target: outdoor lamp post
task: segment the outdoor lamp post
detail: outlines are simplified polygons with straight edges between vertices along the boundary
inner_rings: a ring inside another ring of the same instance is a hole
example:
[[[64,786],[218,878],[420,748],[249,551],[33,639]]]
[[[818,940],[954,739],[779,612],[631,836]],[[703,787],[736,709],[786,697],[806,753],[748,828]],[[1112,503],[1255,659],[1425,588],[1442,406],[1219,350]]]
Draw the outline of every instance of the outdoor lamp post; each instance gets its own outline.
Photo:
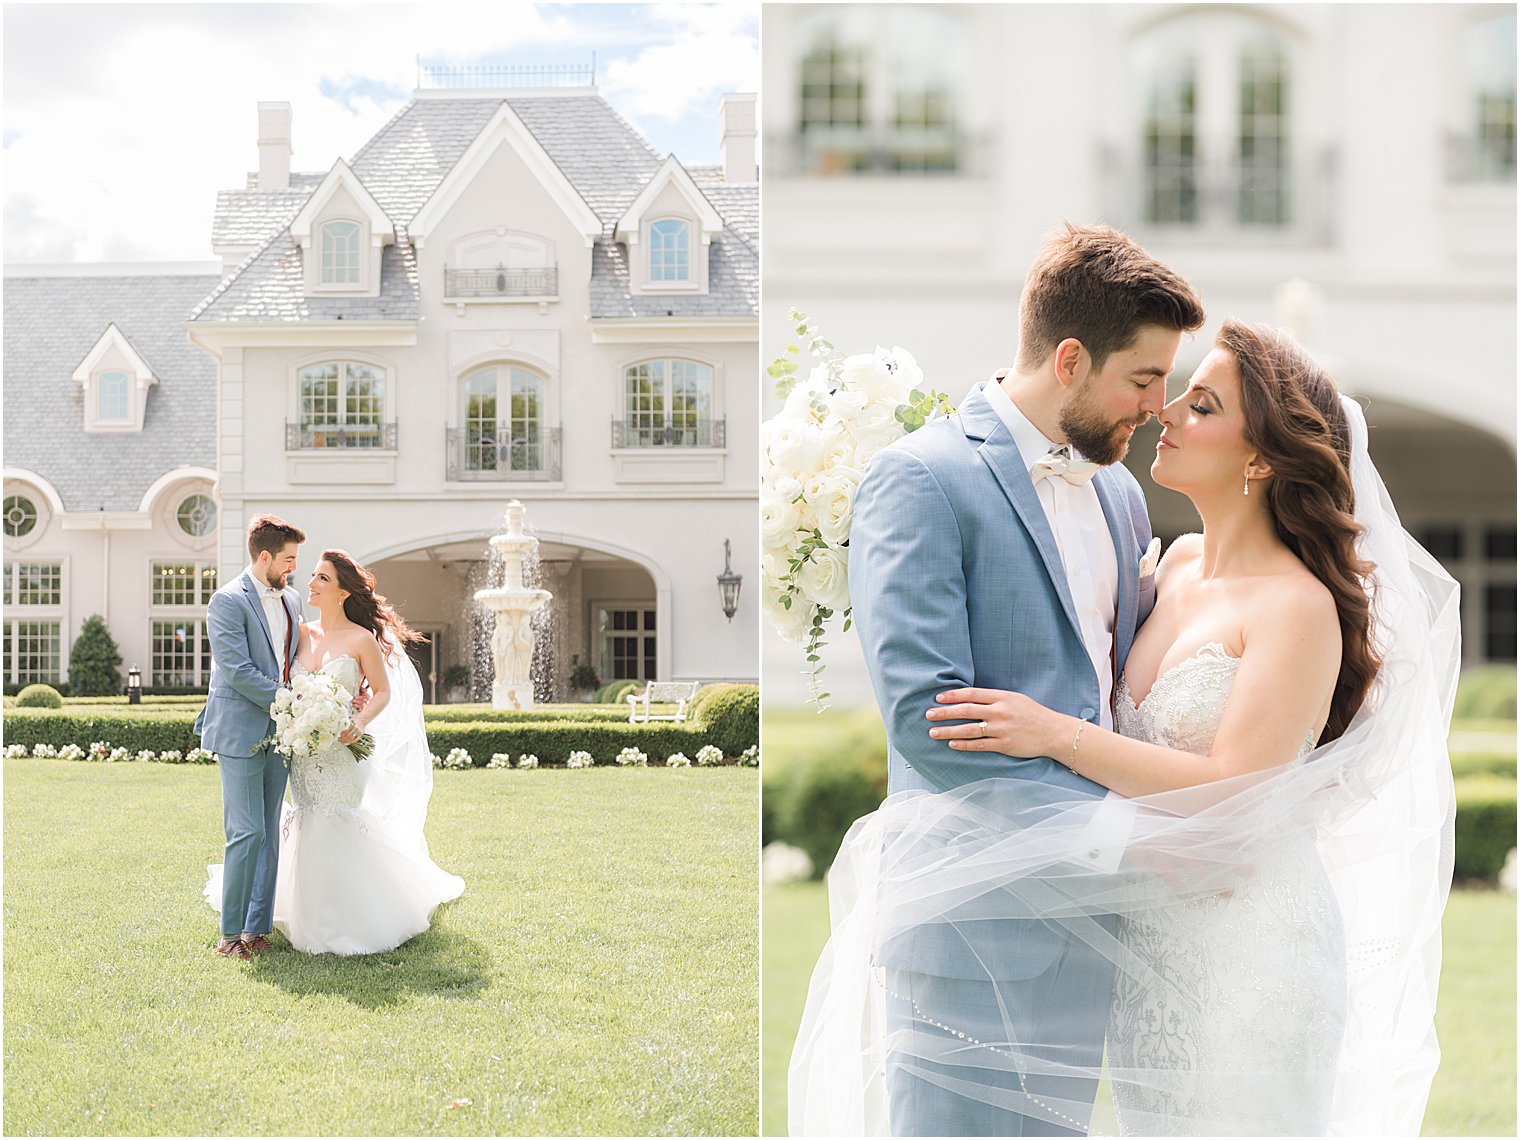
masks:
[[[725,570],[717,579],[724,615],[731,622],[737,608],[739,594],[742,582],[742,576],[733,572],[731,566],[731,545],[729,540],[725,538]]]
[[[129,671],[127,679],[127,692],[129,703],[135,705],[141,703],[141,673],[139,668],[134,664]]]

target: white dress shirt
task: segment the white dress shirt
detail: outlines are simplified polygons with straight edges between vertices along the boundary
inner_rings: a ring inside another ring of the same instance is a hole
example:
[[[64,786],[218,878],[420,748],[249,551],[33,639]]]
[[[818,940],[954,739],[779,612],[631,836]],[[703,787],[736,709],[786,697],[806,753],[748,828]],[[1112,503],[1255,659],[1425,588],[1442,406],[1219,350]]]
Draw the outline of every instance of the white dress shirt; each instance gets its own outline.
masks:
[[[259,596],[265,617],[266,632],[283,677],[285,663],[284,649],[287,630],[287,615],[282,599],[282,593],[267,585],[250,566],[245,570]]]
[[[1082,639],[1100,685],[1099,722],[1105,729],[1113,729],[1112,696],[1114,686],[1112,654],[1118,587],[1118,564],[1113,539],[1092,481],[1075,486],[1059,476],[1037,480],[1035,490],[1055,538],[1076,611]],[[1027,470],[1057,445],[1034,426],[994,378],[983,389],[987,400],[1011,432]]]

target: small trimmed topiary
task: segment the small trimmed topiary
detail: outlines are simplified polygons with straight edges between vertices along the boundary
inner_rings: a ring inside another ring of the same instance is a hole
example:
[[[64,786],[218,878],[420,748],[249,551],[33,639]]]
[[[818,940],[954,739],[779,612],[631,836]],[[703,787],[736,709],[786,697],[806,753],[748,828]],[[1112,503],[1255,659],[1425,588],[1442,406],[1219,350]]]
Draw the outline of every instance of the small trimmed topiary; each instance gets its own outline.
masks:
[[[37,708],[60,709],[65,704],[62,695],[52,686],[45,684],[31,684],[22,689],[16,698],[16,708]]]
[[[752,685],[726,684],[707,687],[711,690],[690,719],[703,730],[706,742],[720,748],[725,755],[736,757],[746,749],[759,743],[759,718],[760,708],[758,687]]]
[[[1508,853],[1515,845],[1517,815],[1516,786],[1513,781],[1490,777],[1477,777],[1456,782],[1455,859],[1454,878],[1496,881]]]
[[[97,614],[86,619],[70,652],[69,675],[70,694],[75,697],[90,697],[113,696],[121,692],[124,684],[118,670],[123,658],[103,618]]]

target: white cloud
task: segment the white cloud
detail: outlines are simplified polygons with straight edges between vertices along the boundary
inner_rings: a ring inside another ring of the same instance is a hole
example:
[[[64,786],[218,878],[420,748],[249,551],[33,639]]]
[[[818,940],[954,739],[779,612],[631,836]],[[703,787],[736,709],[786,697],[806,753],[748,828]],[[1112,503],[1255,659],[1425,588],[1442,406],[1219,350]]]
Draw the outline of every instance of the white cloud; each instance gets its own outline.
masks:
[[[256,102],[281,99],[293,105],[293,170],[325,171],[339,155],[348,158],[403,106],[417,80],[417,57],[434,64],[489,59],[522,64],[530,57],[588,63],[594,49],[602,62],[603,94],[626,117],[671,122],[692,111],[709,137],[717,92],[736,89],[735,75],[757,74],[754,21],[721,6],[672,5],[650,11],[598,5],[433,4],[340,5],[10,5],[5,10],[5,255],[7,260],[210,259],[210,220],[217,190],[241,186],[257,162]],[[639,54],[626,71],[619,56],[632,49]]]

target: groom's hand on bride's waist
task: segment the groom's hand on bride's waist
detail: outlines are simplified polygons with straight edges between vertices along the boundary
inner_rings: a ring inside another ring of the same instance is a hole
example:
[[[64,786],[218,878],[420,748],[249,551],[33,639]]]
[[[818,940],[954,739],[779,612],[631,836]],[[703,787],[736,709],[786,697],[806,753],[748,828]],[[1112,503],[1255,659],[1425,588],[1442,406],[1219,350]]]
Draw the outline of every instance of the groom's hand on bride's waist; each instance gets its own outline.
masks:
[[[361,682],[360,688],[353,698],[352,704],[354,713],[362,712],[374,695],[366,680]]]

